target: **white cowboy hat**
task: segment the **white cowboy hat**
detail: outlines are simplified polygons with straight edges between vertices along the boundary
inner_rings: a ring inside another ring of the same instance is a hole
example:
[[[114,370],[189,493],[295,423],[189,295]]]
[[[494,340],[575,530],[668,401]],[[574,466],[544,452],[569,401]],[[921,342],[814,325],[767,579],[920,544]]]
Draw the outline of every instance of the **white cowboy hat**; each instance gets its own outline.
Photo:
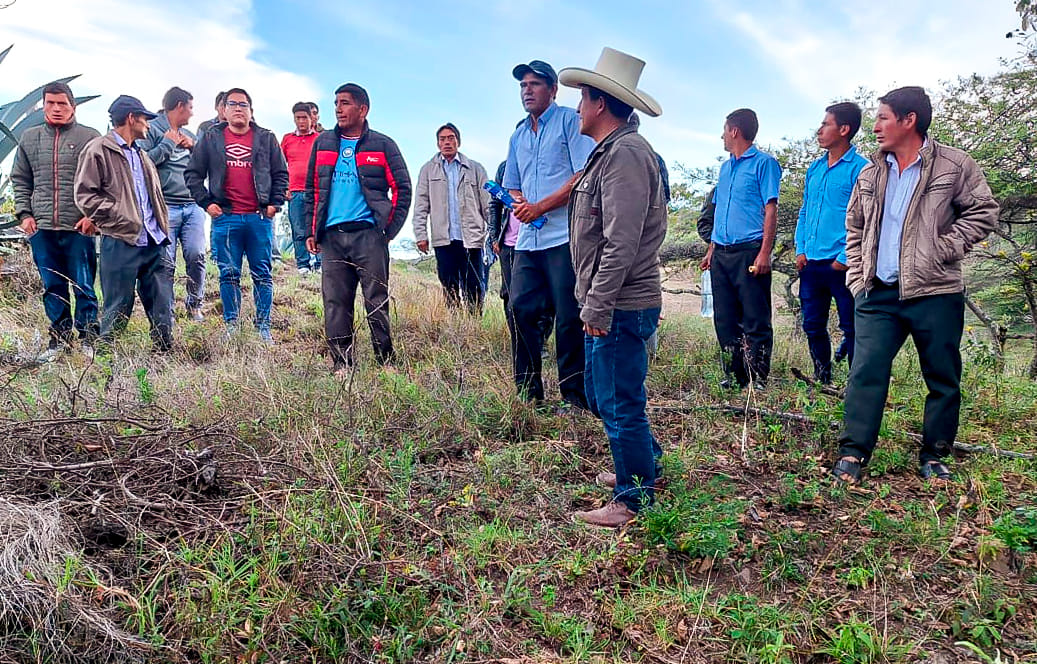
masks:
[[[559,82],[568,87],[578,87],[585,85],[595,88],[612,96],[640,111],[654,117],[661,115],[662,111],[660,104],[645,92],[636,87],[644,66],[644,61],[606,46],[602,51],[594,70],[572,67],[562,69],[559,73]]]

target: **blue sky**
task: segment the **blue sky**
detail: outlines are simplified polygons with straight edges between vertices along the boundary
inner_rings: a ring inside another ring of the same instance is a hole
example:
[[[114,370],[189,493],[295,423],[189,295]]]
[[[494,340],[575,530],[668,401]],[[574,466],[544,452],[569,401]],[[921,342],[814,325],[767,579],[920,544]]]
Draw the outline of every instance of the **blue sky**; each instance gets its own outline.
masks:
[[[320,103],[324,125],[331,125],[333,89],[347,80],[366,86],[372,98],[371,126],[396,138],[414,175],[435,150],[434,130],[446,120],[462,130],[462,150],[492,171],[505,155],[508,135],[523,115],[511,69],[516,63],[542,58],[557,67],[592,66],[606,44],[647,60],[640,86],[662,103],[664,115],[643,121],[643,133],[667,161],[707,167],[724,154],[719,136],[725,113],[742,106],[754,107],[761,119],[760,143],[772,143],[812,132],[829,102],[850,97],[861,87],[881,92],[897,85],[920,84],[930,87],[958,75],[995,72],[1001,57],[1013,57],[1017,46],[1003,35],[1018,24],[1011,0],[949,0],[939,3],[910,0],[871,0],[859,3],[795,0],[655,2],[549,2],[542,0],[454,0],[450,3],[347,0],[280,2],[272,0],[20,0],[0,13],[0,48],[14,42],[16,48],[0,68],[0,99],[5,101],[59,75],[83,73],[73,85],[76,93],[103,95],[80,109],[79,120],[103,130],[108,103],[120,93],[133,94],[156,107],[165,89],[177,84],[195,93],[197,122],[210,116],[212,98],[219,89],[242,84],[254,96],[257,120],[280,134],[291,129],[291,104],[302,99]],[[558,102],[575,106],[576,92],[562,88]]]

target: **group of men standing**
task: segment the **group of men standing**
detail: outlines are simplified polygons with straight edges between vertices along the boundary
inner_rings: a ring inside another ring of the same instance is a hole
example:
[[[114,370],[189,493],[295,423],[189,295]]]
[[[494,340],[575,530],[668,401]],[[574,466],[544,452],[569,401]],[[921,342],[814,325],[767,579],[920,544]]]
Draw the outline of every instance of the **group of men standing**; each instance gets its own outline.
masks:
[[[489,240],[502,265],[502,287],[516,390],[526,401],[543,402],[542,347],[553,320],[562,408],[586,410],[603,420],[616,472],[601,472],[598,482],[613,489],[613,500],[600,509],[575,514],[581,521],[607,527],[622,526],[653,501],[662,452],[646,417],[647,342],[657,328],[662,302],[658,252],[666,231],[668,191],[663,161],[638,132],[636,111],[654,118],[663,112],[658,102],[637,87],[644,61],[606,47],[594,69],[555,69],[539,59],[513,68],[526,116],[515,128],[496,178],[511,197],[490,201],[485,168],[460,152],[461,131],[450,122],[436,129],[437,152],[420,170],[415,188],[396,142],[367,125],[371,99],[362,87],[350,82],[335,90],[335,127],[321,132],[310,103],[292,107],[296,130],[279,141],[253,121],[249,94],[237,87],[217,97],[217,118],[196,137],[184,128],[193,111],[191,95],[178,87],[167,92],[157,117],[133,97],[121,96],[109,107],[113,128],[105,137],[74,122],[74,98],[66,84],[54,83],[43,90],[46,124],[23,135],[12,174],[17,207],[44,284],[53,351],[78,333],[87,346],[98,338],[107,343],[128,318],[136,289],[149,318],[156,349],[168,349],[172,338],[172,274],[177,242],[183,247],[188,279],[187,312],[198,319],[204,289],[204,211],[211,216],[225,322],[230,333],[238,328],[242,259],[247,256],[255,293],[255,326],[263,342],[270,343],[272,217],[287,200],[298,270],[322,274],[326,334],[336,375],[348,371],[354,360],[354,299],[360,286],[377,360],[386,366],[395,359],[389,319],[389,242],[400,232],[414,199],[413,225],[419,251],[434,253],[447,304],[478,314],[483,306],[482,250]],[[881,150],[868,162],[851,145],[863,119],[859,107],[845,102],[828,106],[816,137],[825,154],[810,166],[795,235],[806,334],[817,380],[831,382],[833,360],[827,322],[834,298],[844,338],[834,357],[851,362],[844,430],[832,473],[838,481],[857,482],[875,446],[893,358],[909,334],[915,341],[928,389],[919,470],[923,477],[950,478],[946,464],[959,420],[963,308],[961,260],[996,224],[998,208],[978,167],[968,155],[930,139],[931,103],[921,88],[899,88],[881,98],[874,130]],[[729,388],[765,387],[771,361],[771,256],[775,241],[781,166],[754,145],[759,121],[751,109],[737,109],[724,120],[723,141],[728,153],[699,229],[710,244],[701,266],[712,271],[716,331]],[[98,326],[93,233],[102,234],[100,268],[105,307]],[[555,103],[559,83],[581,92],[578,111]],[[75,317],[70,313],[69,283],[77,295]]]
[[[908,336],[914,340],[927,389],[919,461],[919,476],[947,481],[952,475],[944,460],[951,454],[959,422],[961,370],[960,342],[964,323],[964,284],[961,262],[971,248],[998,226],[998,206],[976,162],[965,152],[939,143],[928,135],[933,107],[923,88],[910,86],[896,89],[880,98],[874,128],[880,149],[870,160],[858,155],[851,142],[863,121],[860,108],[846,101],[828,107],[817,133],[818,144],[827,152],[809,167],[795,237],[804,328],[817,381],[832,382],[832,352],[827,320],[834,299],[844,337],[833,359],[848,359],[850,367],[838,457],[830,472],[838,482],[856,483],[876,447],[893,361]],[[770,255],[774,245],[780,165],[753,145],[758,125],[755,112],[741,108],[727,116],[722,139],[731,156],[723,165],[704,217],[713,219],[699,227],[711,243],[701,268],[711,270],[716,332],[723,354],[728,387],[765,386],[770,369],[771,346]]]

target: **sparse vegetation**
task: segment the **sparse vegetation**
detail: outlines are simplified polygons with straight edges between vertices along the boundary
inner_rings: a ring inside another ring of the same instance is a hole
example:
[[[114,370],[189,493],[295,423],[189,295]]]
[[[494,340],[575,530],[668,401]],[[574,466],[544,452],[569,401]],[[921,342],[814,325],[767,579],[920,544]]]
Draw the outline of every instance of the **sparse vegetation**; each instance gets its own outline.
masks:
[[[268,351],[247,335],[230,343],[221,342],[215,293],[205,323],[178,322],[178,346],[170,357],[150,355],[146,321],[138,314],[112,357],[100,364],[76,353],[43,368],[18,363],[13,351],[0,369],[0,452],[1,504],[52,524],[12,543],[10,519],[3,515],[0,651],[10,661],[327,662],[851,662],[968,661],[1035,661],[1037,566],[1033,506],[1037,499],[1037,462],[979,453],[955,462],[958,483],[930,487],[916,478],[913,460],[925,389],[912,351],[898,357],[883,443],[862,489],[836,490],[823,479],[841,409],[839,401],[790,376],[790,367],[806,365],[806,348],[788,317],[779,318],[773,386],[752,396],[754,408],[805,415],[799,421],[724,412],[717,405],[745,406],[745,395],[721,391],[710,322],[671,314],[663,324],[661,348],[648,376],[653,425],[663,447],[668,486],[635,526],[614,534],[570,523],[568,514],[609,499],[592,478],[612,462],[598,421],[532,409],[513,398],[503,314],[495,302],[480,321],[456,315],[428,296],[435,279],[425,268],[396,264],[392,311],[401,363],[394,373],[377,368],[362,329],[360,361],[352,377],[335,381],[322,354],[318,283],[283,271],[277,275],[275,318],[280,344]],[[1004,374],[968,364],[961,441],[1019,452],[1036,453],[1037,388],[1026,376],[1026,348],[1011,356]],[[31,351],[35,329],[46,327],[31,269],[0,283],[0,320],[5,346]]]

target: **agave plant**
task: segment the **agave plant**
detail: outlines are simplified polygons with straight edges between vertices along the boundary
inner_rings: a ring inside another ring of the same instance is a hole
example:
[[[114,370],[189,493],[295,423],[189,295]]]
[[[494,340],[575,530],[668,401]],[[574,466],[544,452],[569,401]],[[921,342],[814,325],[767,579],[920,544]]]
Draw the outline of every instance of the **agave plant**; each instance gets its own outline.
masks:
[[[40,105],[44,84],[26,95],[20,100],[0,105],[0,160],[1,164],[16,147],[19,139],[24,132],[31,127],[41,125],[44,121],[43,111]],[[78,97],[74,100],[77,105],[95,99],[98,95]],[[13,47],[13,45],[0,52],[0,62],[1,64]],[[67,83],[79,77],[76,75],[56,80]]]

